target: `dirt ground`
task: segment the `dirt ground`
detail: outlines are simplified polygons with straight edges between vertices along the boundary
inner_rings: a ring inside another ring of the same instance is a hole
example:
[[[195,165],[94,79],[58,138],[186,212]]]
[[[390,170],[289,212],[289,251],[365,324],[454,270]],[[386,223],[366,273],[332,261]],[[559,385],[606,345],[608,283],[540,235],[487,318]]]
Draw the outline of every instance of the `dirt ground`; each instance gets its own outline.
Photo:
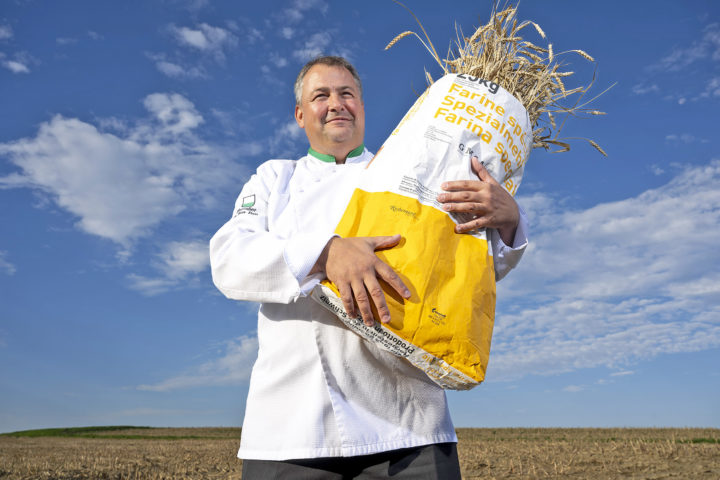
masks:
[[[720,479],[720,429],[521,429],[459,429],[459,453],[463,479]],[[0,480],[63,480],[108,479],[119,480],[220,479],[237,480],[241,478],[241,461],[235,457],[238,445],[239,429],[167,429],[115,430],[98,438],[16,437],[0,436]]]

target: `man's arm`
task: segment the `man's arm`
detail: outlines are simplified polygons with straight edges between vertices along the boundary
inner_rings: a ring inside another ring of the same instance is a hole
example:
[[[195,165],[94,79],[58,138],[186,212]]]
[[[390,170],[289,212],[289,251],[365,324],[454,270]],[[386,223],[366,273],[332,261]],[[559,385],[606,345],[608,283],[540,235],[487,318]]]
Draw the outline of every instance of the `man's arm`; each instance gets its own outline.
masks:
[[[496,277],[498,281],[517,265],[527,244],[527,222],[514,199],[487,171],[477,160],[473,159],[472,168],[478,176],[478,180],[445,182],[442,187],[449,192],[442,194],[437,198],[448,212],[465,212],[473,214],[475,218],[467,223],[456,225],[455,232],[461,234],[477,228],[489,228],[488,240],[492,245]],[[378,278],[382,278],[405,299],[411,294],[393,269],[378,259],[374,252],[379,249],[395,247],[400,239],[400,235],[391,237],[335,238],[330,240],[310,273],[323,273],[338,287],[345,309],[349,315],[356,315],[355,302],[366,324],[371,326],[373,322],[371,302],[375,305],[382,322],[390,321],[390,315]]]
[[[472,168],[480,180],[465,180],[444,182],[441,187],[448,192],[438,195],[438,201],[443,204],[444,211],[468,213],[473,215],[474,219],[466,223],[457,225],[455,229],[456,233],[464,233],[479,228],[493,228],[498,230],[503,241],[508,245],[512,244],[520,218],[518,207],[513,197],[491,176],[477,158],[472,157]]]
[[[375,255],[376,250],[392,247],[399,242],[400,236],[384,237],[340,238],[329,232],[302,231],[293,233],[290,238],[283,238],[274,233],[272,226],[277,210],[282,208],[282,198],[289,202],[289,196],[282,192],[292,172],[291,163],[268,162],[263,164],[243,188],[236,203],[233,216],[210,240],[210,255],[213,280],[218,289],[229,298],[263,302],[288,303],[309,292],[325,276],[338,287],[346,310],[353,316],[359,312],[368,326],[374,323],[371,301],[375,306],[381,321],[389,322],[389,311],[378,279],[384,280],[406,298],[411,294],[395,272]]]
[[[445,211],[470,213],[475,218],[467,223],[455,225],[455,233],[465,233],[477,228],[488,228],[488,241],[492,244],[496,280],[503,278],[519,261],[527,244],[527,220],[512,196],[495,180],[477,159],[472,158],[472,168],[479,180],[448,181],[441,186],[448,192],[438,195],[438,201],[442,203]]]
[[[262,165],[243,188],[236,203],[232,218],[220,228],[210,241],[210,257],[213,280],[218,289],[230,299],[264,302],[288,303],[308,292],[314,284],[308,277],[308,273],[319,256],[332,233],[328,232],[300,232],[287,239],[277,234],[270,227],[289,200],[289,195],[282,194],[293,171],[294,162],[271,161]]]
[[[519,263],[528,244],[528,222],[526,216],[520,207],[520,220],[517,227],[513,243],[507,244],[502,240],[497,230],[493,229],[488,229],[488,240],[492,246],[493,258],[493,264],[495,272],[495,278],[498,282],[507,275]]]
[[[376,256],[374,251],[396,246],[401,238],[399,234],[392,236],[362,237],[347,238],[334,237],[328,243],[310,273],[322,273],[337,286],[346,312],[351,316],[355,316],[358,309],[366,325],[372,326],[375,320],[372,311],[371,302],[375,305],[381,322],[386,323],[390,322],[390,314],[383,291],[378,279],[382,279],[404,298],[410,298],[410,292],[395,271]]]

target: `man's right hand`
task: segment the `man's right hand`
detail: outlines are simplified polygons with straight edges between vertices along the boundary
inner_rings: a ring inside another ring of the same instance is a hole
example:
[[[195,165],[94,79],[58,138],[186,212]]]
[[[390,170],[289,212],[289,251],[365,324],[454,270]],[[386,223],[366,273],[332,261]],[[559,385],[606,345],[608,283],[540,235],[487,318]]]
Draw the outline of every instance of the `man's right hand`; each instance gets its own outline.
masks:
[[[383,291],[378,279],[380,278],[386,282],[403,298],[410,298],[410,292],[395,271],[376,256],[375,251],[396,246],[401,238],[400,234],[392,236],[360,237],[343,238],[335,236],[329,241],[310,273],[322,272],[338,287],[345,310],[350,316],[355,317],[358,309],[367,327],[375,324],[370,301],[374,304],[382,322],[386,323],[390,321],[390,314]]]

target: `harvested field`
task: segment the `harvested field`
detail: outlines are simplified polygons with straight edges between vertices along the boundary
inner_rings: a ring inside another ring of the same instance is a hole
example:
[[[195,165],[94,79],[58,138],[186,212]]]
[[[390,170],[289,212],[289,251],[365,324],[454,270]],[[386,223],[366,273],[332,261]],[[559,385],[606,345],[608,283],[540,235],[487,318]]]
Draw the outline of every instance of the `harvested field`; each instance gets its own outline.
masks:
[[[510,429],[459,429],[459,453],[464,479],[667,479],[720,479],[720,429],[534,429],[514,428]],[[0,479],[41,479],[45,480],[116,479],[160,480],[165,479],[241,479],[241,461],[235,458],[240,430],[232,428],[185,428],[179,429],[126,427],[109,429],[68,429],[64,431],[45,431],[45,436],[0,436]]]
[[[716,429],[459,429],[459,454],[464,479],[533,479],[537,478],[560,479],[720,479],[720,430]]]

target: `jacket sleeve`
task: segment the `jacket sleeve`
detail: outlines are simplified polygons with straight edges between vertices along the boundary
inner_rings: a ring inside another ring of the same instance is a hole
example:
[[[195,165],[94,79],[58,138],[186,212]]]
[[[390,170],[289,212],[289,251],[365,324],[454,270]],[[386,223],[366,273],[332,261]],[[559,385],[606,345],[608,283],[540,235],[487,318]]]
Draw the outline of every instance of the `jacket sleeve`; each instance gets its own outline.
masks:
[[[493,255],[493,261],[495,272],[496,282],[505,277],[519,262],[528,244],[528,222],[526,214],[520,206],[519,208],[520,218],[512,246],[505,245],[499,233],[496,229],[488,229]]]
[[[272,226],[277,211],[287,207],[290,195],[286,191],[295,163],[291,161],[271,161],[262,165],[243,188],[236,202],[232,218],[216,232],[210,241],[210,252],[211,270],[214,284],[229,299],[277,303],[288,303],[308,293],[321,279],[321,275],[307,276],[332,234],[328,233],[298,232],[286,237],[279,235]]]

